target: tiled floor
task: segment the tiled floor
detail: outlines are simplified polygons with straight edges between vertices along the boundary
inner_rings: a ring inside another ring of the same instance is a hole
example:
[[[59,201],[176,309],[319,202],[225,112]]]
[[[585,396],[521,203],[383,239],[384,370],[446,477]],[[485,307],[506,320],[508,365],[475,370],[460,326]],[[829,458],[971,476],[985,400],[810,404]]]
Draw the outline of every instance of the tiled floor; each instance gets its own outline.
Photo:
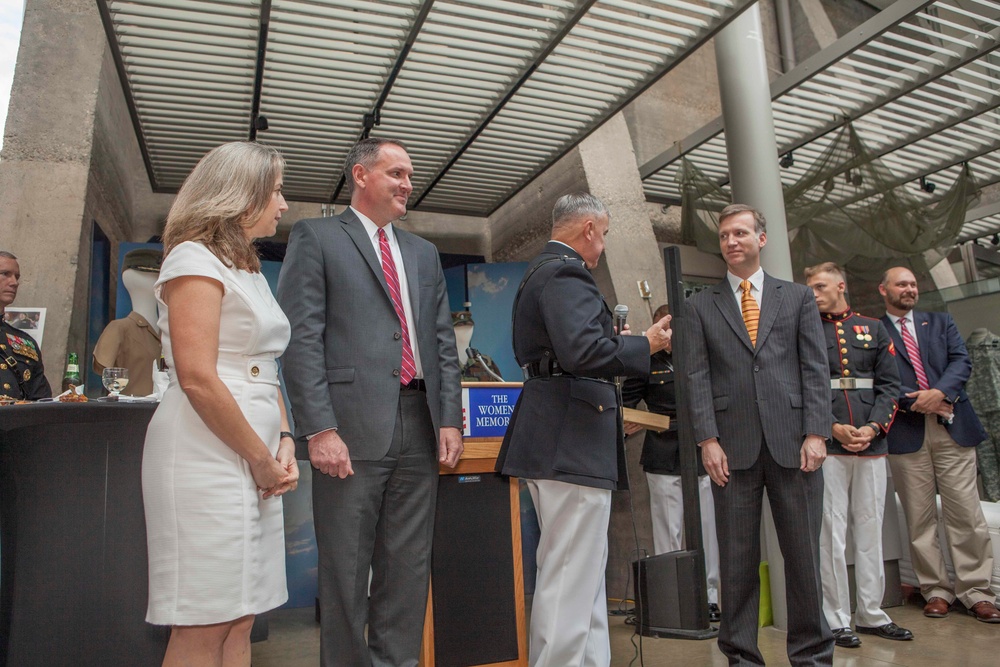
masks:
[[[995,664],[1000,644],[1000,624],[992,625],[983,624],[962,612],[954,611],[945,619],[927,619],[921,613],[922,601],[919,595],[910,598],[905,606],[887,610],[894,621],[914,632],[915,640],[911,642],[895,642],[862,635],[862,647],[855,649],[836,649],[834,663],[839,667],[883,667],[894,665],[913,667],[955,667],[980,664]],[[271,618],[269,640],[253,645],[253,667],[316,667],[318,663],[319,630],[311,608],[276,612]],[[643,664],[648,667],[699,665],[724,667],[727,661],[718,650],[715,640],[700,641],[642,638]],[[640,666],[633,643],[638,643],[631,626],[625,624],[622,616],[611,616],[612,667]],[[785,655],[785,634],[771,627],[760,630],[759,645],[768,664],[788,665]]]

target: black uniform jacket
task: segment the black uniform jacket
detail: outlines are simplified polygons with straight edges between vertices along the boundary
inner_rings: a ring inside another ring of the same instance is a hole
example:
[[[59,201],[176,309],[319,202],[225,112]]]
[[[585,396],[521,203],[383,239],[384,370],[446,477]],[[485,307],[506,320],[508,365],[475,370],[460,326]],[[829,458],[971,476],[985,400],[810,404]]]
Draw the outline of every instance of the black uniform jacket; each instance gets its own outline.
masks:
[[[518,363],[541,373],[527,380],[513,412],[495,468],[504,474],[532,479],[548,479],[607,489],[625,488],[623,442],[614,376],[645,376],[649,370],[649,345],[643,336],[614,336],[613,317],[580,255],[564,244],[550,241],[541,254],[530,263],[513,311],[513,347]]]
[[[622,385],[623,403],[626,407],[634,408],[643,400],[648,410],[653,413],[670,416],[671,422],[669,430],[661,432],[646,431],[640,462],[645,472],[649,473],[680,476],[681,472],[680,466],[678,428],[676,421],[676,402],[674,370],[671,355],[663,350],[651,356],[649,378],[630,378]],[[697,458],[699,475],[706,475],[699,452]]]
[[[19,399],[35,400],[52,397],[51,389],[45,377],[40,349],[36,341],[27,333],[8,324],[0,319],[0,394]]]
[[[869,447],[857,453],[846,451],[834,437],[828,441],[828,455],[843,455],[878,456],[888,454],[886,435],[891,427],[898,409],[896,399],[900,390],[900,378],[895,358],[896,350],[882,321],[858,315],[849,309],[839,314],[821,313],[831,379],[872,380],[873,388],[844,388],[832,389],[832,422],[860,427],[872,422],[879,423],[880,431]]]

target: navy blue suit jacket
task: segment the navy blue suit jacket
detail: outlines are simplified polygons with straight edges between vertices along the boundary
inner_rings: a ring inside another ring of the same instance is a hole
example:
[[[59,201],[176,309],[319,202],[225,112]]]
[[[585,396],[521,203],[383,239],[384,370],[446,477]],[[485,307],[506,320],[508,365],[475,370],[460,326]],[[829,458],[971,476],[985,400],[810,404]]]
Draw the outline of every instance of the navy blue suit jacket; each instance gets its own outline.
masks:
[[[965,385],[971,373],[971,363],[965,345],[950,314],[911,311],[910,316],[913,322],[921,359],[930,387],[941,390],[954,408],[954,419],[952,425],[945,425],[950,435],[961,447],[975,447],[988,437],[965,392]],[[887,437],[890,454],[904,454],[918,451],[923,446],[925,415],[910,410],[915,399],[905,397],[907,393],[917,391],[917,379],[911,360],[898,330],[888,315],[882,317],[897,350],[896,359],[901,379],[900,410]]]

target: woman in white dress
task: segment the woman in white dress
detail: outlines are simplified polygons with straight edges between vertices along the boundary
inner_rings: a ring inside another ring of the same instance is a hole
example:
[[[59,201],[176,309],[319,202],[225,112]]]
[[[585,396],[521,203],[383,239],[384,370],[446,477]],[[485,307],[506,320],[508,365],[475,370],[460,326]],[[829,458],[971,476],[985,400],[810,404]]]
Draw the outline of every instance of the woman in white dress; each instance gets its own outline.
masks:
[[[235,142],[214,148],[196,166],[179,191],[169,213],[163,238],[165,256],[155,288],[164,355],[171,380],[147,431],[142,470],[149,562],[148,623],[173,626],[163,665],[250,666],[250,630],[255,616],[287,601],[281,495],[297,487],[298,469],[277,377],[277,361],[289,341],[290,326],[267,286],[252,239],[273,235],[286,204],[281,191],[284,161],[275,149],[250,142]]]

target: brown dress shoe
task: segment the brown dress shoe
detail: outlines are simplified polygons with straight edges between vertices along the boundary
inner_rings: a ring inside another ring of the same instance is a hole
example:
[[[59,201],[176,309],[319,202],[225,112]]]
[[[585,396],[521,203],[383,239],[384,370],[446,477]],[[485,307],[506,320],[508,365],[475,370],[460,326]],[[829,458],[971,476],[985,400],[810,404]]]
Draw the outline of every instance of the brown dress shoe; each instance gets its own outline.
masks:
[[[968,609],[968,613],[973,616],[979,621],[987,623],[1000,623],[1000,611],[992,602],[986,601],[982,601],[973,605],[971,609]]]
[[[949,603],[940,597],[931,597],[927,602],[923,609],[923,612],[925,616],[933,618],[943,618],[947,616],[949,611]]]

